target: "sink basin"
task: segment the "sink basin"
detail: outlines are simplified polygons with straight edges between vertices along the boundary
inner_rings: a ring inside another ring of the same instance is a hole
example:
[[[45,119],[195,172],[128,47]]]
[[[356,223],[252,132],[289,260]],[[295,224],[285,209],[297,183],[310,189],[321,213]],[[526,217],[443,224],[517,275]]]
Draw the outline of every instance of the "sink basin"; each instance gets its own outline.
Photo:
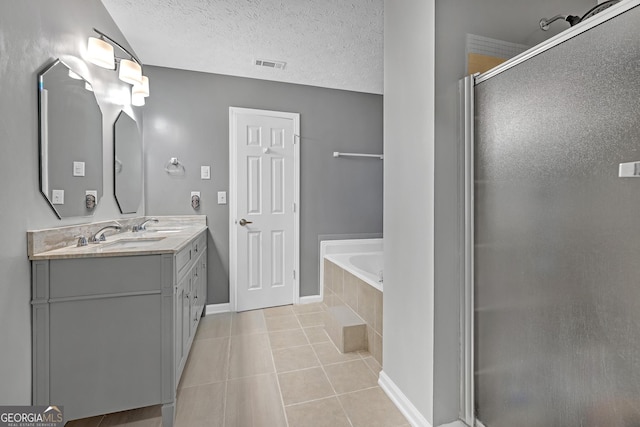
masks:
[[[184,230],[184,228],[180,227],[166,227],[164,228],[147,228],[146,231],[147,233],[151,232],[156,233],[176,233],[180,232]]]
[[[113,242],[109,242],[101,244],[100,247],[104,249],[112,249],[135,248],[139,248],[149,246],[154,244],[164,239],[166,237],[155,237],[153,238],[131,238],[121,239]]]

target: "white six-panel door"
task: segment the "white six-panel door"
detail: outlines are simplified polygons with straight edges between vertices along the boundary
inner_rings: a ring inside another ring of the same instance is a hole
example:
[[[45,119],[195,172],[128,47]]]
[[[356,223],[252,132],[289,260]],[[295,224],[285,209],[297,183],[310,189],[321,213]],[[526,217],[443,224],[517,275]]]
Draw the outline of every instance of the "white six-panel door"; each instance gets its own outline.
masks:
[[[246,109],[230,107],[230,251],[231,306],[237,311],[241,311],[290,304],[297,300],[298,290],[297,270],[298,266],[298,239],[299,150],[297,137],[299,133],[299,114]]]

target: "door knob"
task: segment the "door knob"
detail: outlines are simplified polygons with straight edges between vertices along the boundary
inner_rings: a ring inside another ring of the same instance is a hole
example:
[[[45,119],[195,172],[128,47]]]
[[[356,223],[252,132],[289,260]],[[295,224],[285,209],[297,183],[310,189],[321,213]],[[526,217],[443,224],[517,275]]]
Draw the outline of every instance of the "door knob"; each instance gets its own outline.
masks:
[[[252,224],[252,221],[248,221],[243,218],[243,219],[240,220],[239,223],[241,226],[244,226],[248,224]]]

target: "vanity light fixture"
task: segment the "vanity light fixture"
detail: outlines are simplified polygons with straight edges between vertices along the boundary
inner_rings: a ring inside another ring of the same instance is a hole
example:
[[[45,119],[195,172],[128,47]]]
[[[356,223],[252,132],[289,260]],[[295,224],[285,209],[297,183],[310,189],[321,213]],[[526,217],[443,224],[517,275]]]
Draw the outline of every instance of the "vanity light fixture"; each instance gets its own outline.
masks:
[[[144,97],[148,97],[149,95],[149,81],[148,77],[144,76],[142,76],[142,83],[140,84],[134,84],[133,88],[132,89],[132,96],[139,95],[143,96]]]
[[[133,85],[138,84],[142,84],[142,68],[139,64],[132,60],[122,59],[120,60],[119,75],[120,80]]]
[[[100,37],[89,37],[87,48],[87,60],[101,67],[114,70],[118,69],[119,75],[119,79],[129,84],[133,85],[131,95],[132,105],[139,106],[144,105],[144,97],[149,96],[149,79],[142,75],[142,65],[138,58],[113,39],[102,32],[94,28],[94,30]],[[129,59],[115,56],[113,44],[129,56]]]
[[[139,94],[133,93],[132,92],[131,100],[131,104],[134,106],[141,106],[145,105],[145,97]]]
[[[107,69],[115,69],[114,51],[113,46],[106,42],[102,37],[107,37],[102,35],[100,39],[93,37],[89,37],[87,51],[87,59],[94,64]],[[97,30],[93,29],[100,34]]]

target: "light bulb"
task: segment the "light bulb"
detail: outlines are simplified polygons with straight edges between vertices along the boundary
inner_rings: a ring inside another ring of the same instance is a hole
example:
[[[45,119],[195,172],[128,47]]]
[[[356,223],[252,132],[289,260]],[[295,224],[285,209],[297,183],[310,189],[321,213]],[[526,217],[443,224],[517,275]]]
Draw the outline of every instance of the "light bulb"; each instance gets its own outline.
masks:
[[[119,78],[123,81],[130,84],[142,84],[142,70],[141,66],[137,63],[131,60],[122,59],[120,62]]]
[[[134,85],[132,89],[132,95],[141,95],[145,97],[149,97],[149,80],[147,76],[142,76],[142,84],[134,84]]]
[[[112,45],[103,40],[89,36],[87,48],[87,60],[98,66],[109,69],[115,69],[114,49]]]
[[[134,106],[141,106],[145,105],[145,98],[143,95],[139,94],[132,94],[131,99],[131,104]]]

